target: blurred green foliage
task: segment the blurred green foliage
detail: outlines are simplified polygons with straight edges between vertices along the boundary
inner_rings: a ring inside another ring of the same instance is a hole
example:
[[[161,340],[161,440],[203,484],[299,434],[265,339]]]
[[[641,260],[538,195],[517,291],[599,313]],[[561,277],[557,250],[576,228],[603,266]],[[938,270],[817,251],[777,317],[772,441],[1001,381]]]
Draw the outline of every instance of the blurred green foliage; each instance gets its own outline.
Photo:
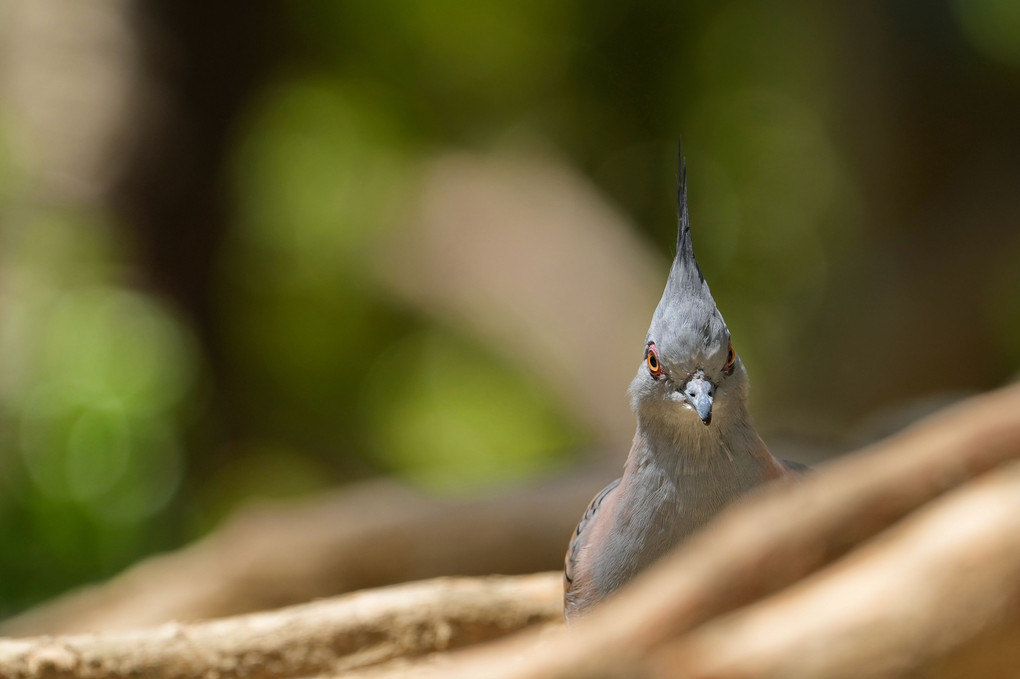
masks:
[[[52,210],[4,234],[2,370],[0,400],[4,421],[0,467],[0,572],[5,606],[14,607],[32,602],[74,582],[113,573],[138,554],[171,544],[165,531],[153,530],[167,520],[161,514],[178,489],[184,468],[180,436],[189,419],[185,402],[194,387],[199,361],[184,326],[154,298],[125,288],[110,229],[85,215]]]
[[[576,434],[570,430],[548,393],[519,373],[495,362],[491,352],[448,333],[432,331],[404,338],[399,344],[389,345],[375,359],[370,372],[381,377],[392,373],[398,360],[403,367],[398,390],[390,379],[373,380],[369,385],[366,404],[369,417],[369,430],[375,432],[379,458],[395,473],[406,475],[422,484],[440,491],[526,478],[547,470],[564,452],[578,443]]]
[[[390,300],[366,272],[362,254],[398,229],[417,161],[443,148],[527,145],[550,148],[579,167],[669,256],[674,234],[675,137],[684,134],[699,257],[735,337],[754,338],[738,347],[752,369],[759,409],[768,415],[792,372],[822,376],[815,323],[833,310],[872,305],[899,314],[880,277],[854,291],[832,282],[865,279],[879,228],[866,225],[865,185],[839,132],[854,86],[848,67],[843,9],[819,4],[582,2],[464,3],[441,1],[287,4],[281,61],[233,126],[228,168],[234,213],[213,296],[221,317],[222,384],[215,384],[205,351],[173,304],[137,282],[138,259],[121,226],[102,210],[57,206],[29,197],[22,160],[0,145],[0,616],[76,584],[106,577],[145,555],[193,539],[248,497],[297,495],[379,472],[391,472],[433,489],[455,493],[564,466],[590,436],[567,418],[538,382],[456,327],[444,327]],[[981,316],[995,340],[996,380],[1020,364],[1020,241],[1014,241],[983,268]],[[1006,69],[1020,67],[1020,12],[1007,0],[955,1],[946,12],[974,50]],[[0,140],[18,134],[17,122],[0,115]],[[878,20],[897,31],[895,12]],[[927,11],[892,2],[910,16]]]

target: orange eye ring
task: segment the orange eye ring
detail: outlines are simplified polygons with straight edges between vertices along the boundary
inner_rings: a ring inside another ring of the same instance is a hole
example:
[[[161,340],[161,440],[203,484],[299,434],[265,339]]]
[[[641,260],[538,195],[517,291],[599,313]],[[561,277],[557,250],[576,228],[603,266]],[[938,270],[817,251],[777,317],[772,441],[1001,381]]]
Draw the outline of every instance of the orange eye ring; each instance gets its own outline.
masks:
[[[646,364],[650,373],[653,378],[658,379],[665,373],[663,369],[657,353],[657,350],[654,344],[650,344],[646,351]]]
[[[734,369],[736,356],[733,348],[731,342],[728,347],[726,362],[724,370],[727,374],[732,373],[733,369]]]

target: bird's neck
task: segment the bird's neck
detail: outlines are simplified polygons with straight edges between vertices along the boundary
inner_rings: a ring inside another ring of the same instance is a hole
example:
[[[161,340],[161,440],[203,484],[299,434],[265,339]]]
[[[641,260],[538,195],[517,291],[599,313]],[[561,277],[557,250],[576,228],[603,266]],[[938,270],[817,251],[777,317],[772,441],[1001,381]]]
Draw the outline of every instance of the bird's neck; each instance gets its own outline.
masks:
[[[778,463],[769,453],[747,417],[731,420],[715,416],[711,425],[706,426],[692,413],[674,412],[671,421],[663,422],[639,417],[639,425],[615,498],[610,507],[614,549],[620,554],[618,580],[624,582],[706,524],[729,503],[766,481],[782,475]]]
[[[780,475],[780,468],[751,423],[749,415],[745,412],[718,412],[711,425],[705,425],[692,413],[683,412],[645,417],[638,413],[638,426],[627,467],[654,467],[683,486],[688,482],[698,484],[709,482],[725,485],[753,485]]]

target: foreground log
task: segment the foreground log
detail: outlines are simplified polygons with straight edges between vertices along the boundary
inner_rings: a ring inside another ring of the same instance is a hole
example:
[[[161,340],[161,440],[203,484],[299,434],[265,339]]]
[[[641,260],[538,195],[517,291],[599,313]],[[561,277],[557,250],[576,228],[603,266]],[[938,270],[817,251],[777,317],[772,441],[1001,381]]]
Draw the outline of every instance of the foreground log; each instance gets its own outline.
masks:
[[[452,649],[502,636],[528,626],[562,618],[560,576],[554,573],[511,578],[442,579],[369,591],[276,611],[194,624],[170,624],[151,629],[111,634],[0,640],[0,675],[6,679],[26,679],[150,677],[268,679],[347,671],[393,659]]]
[[[656,679],[679,677],[720,679],[748,677],[853,679],[859,677],[936,676],[1016,676],[1020,667],[1020,466],[1017,462],[937,500],[820,574],[777,595],[713,621],[657,653],[653,665]]]
[[[590,617],[574,627],[541,635],[527,634],[449,659],[440,670],[411,673],[407,667],[388,676],[488,677],[501,679],[632,676],[655,650],[713,618],[765,598],[822,569],[935,498],[995,468],[1020,458],[1020,389],[1018,385],[965,402],[859,454],[836,462],[799,484],[772,488],[728,510],[711,526]],[[908,560],[910,547],[900,547],[900,557]],[[952,618],[939,622],[947,627],[956,624]],[[973,641],[985,643],[989,635]]]

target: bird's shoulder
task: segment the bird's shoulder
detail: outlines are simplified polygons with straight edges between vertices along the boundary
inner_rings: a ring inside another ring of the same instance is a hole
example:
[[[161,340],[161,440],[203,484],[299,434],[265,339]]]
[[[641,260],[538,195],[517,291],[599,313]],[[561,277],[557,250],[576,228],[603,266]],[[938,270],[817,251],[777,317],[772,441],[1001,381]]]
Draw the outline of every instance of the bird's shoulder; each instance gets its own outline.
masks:
[[[564,581],[565,591],[569,591],[574,582],[575,570],[580,551],[585,542],[588,528],[597,515],[602,504],[619,485],[622,479],[618,478],[610,483],[599,492],[590,502],[577,526],[566,551],[564,569]]]

